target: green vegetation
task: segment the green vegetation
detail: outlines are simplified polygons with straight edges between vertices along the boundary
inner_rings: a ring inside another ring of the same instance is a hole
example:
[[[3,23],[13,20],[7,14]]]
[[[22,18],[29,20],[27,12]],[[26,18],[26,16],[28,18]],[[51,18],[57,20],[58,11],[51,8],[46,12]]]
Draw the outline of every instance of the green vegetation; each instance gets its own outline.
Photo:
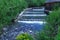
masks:
[[[52,7],[53,10],[58,10],[60,7],[60,3],[55,3]]]
[[[27,7],[27,3],[23,0],[0,0],[0,31],[2,29],[4,25],[10,24],[12,19],[16,19],[15,18],[18,14],[20,12],[25,8]]]
[[[29,7],[35,7],[33,6],[38,7],[39,7],[44,4],[45,0],[26,0],[26,2],[27,2]]]
[[[33,40],[33,37],[30,35],[26,33],[25,33],[18,35],[16,38],[16,40]]]
[[[60,9],[58,10],[56,10],[51,13],[50,14],[47,19],[48,25],[48,27],[51,27],[49,28],[52,36],[56,36],[58,31],[58,29],[60,25]]]
[[[36,34],[37,35],[36,38],[38,40],[49,40],[49,38],[45,32],[46,31],[42,31]]]
[[[57,34],[55,38],[55,40],[60,40],[60,26],[59,26]]]

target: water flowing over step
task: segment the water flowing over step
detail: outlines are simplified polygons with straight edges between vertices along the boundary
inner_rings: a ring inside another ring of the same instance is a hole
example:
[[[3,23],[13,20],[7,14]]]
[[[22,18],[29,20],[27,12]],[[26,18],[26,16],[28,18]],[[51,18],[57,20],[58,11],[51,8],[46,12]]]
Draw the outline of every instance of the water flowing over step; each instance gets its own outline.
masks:
[[[31,21],[35,21],[35,18],[36,20],[37,18],[36,22],[38,19],[39,21],[44,19],[45,21],[46,16],[24,16],[18,20],[23,21],[23,20],[28,21],[28,19],[30,21],[33,20]],[[25,20],[25,19],[26,19],[27,20]],[[29,19],[30,19],[32,20],[30,20]]]
[[[17,20],[20,21],[28,21],[26,22],[31,21],[45,21],[47,15],[45,14],[44,10],[45,10],[43,6],[42,8],[38,9],[40,8],[29,8],[24,11],[21,16],[18,17],[21,17]]]
[[[34,34],[38,31],[41,31],[43,28],[46,22],[45,21],[47,15],[44,13],[44,9],[45,11],[44,7],[39,8],[41,7],[37,8],[28,8],[24,10],[24,11],[20,13],[16,20],[16,23],[12,25],[9,25],[8,28],[4,28],[5,32],[4,30],[3,36],[2,34],[0,40],[17,40],[15,39],[16,37],[16,36],[22,33],[25,33],[26,32],[30,34]],[[6,30],[5,31],[5,29],[6,29]]]

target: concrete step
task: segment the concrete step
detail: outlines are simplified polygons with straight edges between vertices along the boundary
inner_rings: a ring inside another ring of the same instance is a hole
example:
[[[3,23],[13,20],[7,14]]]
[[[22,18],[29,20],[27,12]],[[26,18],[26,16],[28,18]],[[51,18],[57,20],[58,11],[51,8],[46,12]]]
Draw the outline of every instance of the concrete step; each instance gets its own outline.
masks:
[[[45,21],[45,19],[20,19],[20,21]]]
[[[34,8],[30,8],[25,11],[32,11],[39,12],[40,10],[40,12],[45,10],[45,8],[44,7],[38,8],[40,7],[36,7]]]
[[[45,24],[47,22],[43,21],[22,21],[18,20],[19,23],[22,23],[20,22],[25,23],[34,23]]]
[[[44,9],[29,9],[31,10],[27,10],[25,11],[32,12],[44,12]]]
[[[18,20],[23,19],[46,19],[46,16],[23,16]]]
[[[28,11],[23,14],[44,14],[46,12],[28,12]]]
[[[24,14],[21,16],[48,16],[45,14]]]
[[[34,11],[44,11],[44,9],[31,9]]]
[[[43,11],[35,11],[32,10],[28,11],[25,12],[45,12]]]

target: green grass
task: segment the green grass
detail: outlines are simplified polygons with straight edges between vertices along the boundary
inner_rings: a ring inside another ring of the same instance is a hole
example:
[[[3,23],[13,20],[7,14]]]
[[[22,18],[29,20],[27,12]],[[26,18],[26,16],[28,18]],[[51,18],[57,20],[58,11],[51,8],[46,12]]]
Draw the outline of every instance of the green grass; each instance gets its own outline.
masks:
[[[15,19],[16,17],[19,13],[20,12],[25,8],[27,7],[27,3],[23,0],[0,0],[0,31],[2,29],[4,25],[10,24],[12,19]]]

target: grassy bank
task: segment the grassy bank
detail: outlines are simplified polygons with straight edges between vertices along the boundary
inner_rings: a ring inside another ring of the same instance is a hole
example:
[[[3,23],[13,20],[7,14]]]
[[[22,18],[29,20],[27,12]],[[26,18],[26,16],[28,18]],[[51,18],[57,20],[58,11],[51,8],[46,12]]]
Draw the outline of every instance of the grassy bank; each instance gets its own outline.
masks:
[[[12,19],[15,19],[18,14],[25,8],[27,8],[27,2],[26,4],[25,0],[0,0],[0,32],[2,28],[6,25],[10,24]]]

